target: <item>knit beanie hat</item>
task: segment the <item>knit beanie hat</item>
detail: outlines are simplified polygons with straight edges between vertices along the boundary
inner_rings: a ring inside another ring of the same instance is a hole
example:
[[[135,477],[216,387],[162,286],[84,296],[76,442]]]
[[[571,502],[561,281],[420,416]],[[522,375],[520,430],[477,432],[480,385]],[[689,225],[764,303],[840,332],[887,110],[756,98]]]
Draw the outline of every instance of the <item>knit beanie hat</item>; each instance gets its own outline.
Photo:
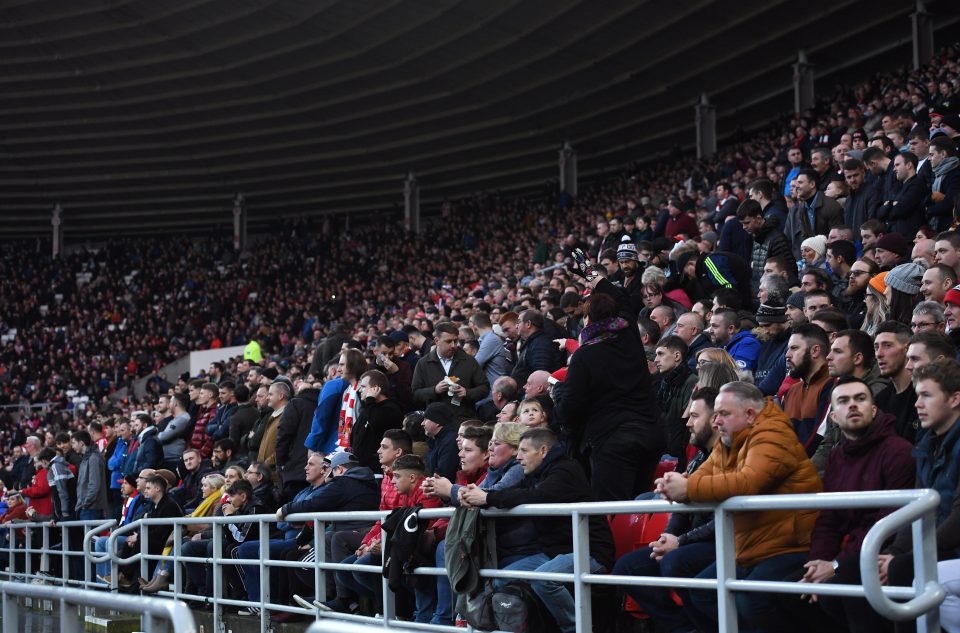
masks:
[[[818,259],[824,257],[827,243],[825,235],[815,235],[802,241],[801,248],[809,248],[815,252]]]
[[[624,236],[617,250],[617,260],[619,261],[630,260],[639,261],[636,245],[631,242],[629,236]]]
[[[761,304],[756,314],[756,319],[758,324],[777,323],[785,323],[788,319],[785,306],[775,305]]]
[[[902,257],[907,255],[910,252],[911,246],[906,237],[898,233],[887,233],[880,237],[876,243],[876,247],[896,254]]]
[[[960,284],[947,291],[944,298],[944,304],[950,303],[956,305],[960,306]]]
[[[795,308],[800,310],[804,310],[805,304],[805,292],[799,291],[790,295],[786,302],[787,306]]]
[[[926,269],[921,265],[914,262],[910,262],[895,267],[889,271],[885,279],[885,283],[896,290],[903,292],[909,295],[917,295],[920,291],[922,277]]]
[[[886,288],[886,284],[885,280],[889,273],[885,271],[871,278],[868,285],[881,295],[885,293]]]

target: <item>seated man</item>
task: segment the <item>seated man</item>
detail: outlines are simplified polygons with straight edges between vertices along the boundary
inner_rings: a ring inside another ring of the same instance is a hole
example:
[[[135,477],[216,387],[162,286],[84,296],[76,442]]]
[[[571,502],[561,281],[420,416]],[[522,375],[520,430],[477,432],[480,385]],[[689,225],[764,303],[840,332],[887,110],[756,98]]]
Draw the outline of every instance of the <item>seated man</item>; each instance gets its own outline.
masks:
[[[615,563],[613,575],[681,577],[694,577],[716,558],[713,513],[700,513],[674,513],[660,537],[645,548],[624,555]],[[689,431],[689,443],[698,449],[686,471],[689,476],[708,458],[718,434],[712,424],[714,403],[718,391],[711,388],[702,388],[691,395],[687,427]],[[633,586],[625,590],[660,626],[670,633],[684,633],[694,630],[694,625],[684,609],[675,603],[666,588]],[[686,591],[678,591],[682,596]]]
[[[915,468],[911,445],[895,433],[893,416],[877,410],[870,387],[858,377],[839,377],[831,395],[831,419],[840,429],[841,437],[834,450],[829,453],[823,482],[825,492],[853,492],[873,490],[895,490],[911,488],[915,477]],[[880,508],[872,510],[822,510],[818,515],[811,537],[811,546],[807,562],[783,580],[816,583],[860,584],[860,548],[863,538],[875,522],[890,512],[893,508]],[[816,595],[801,597],[794,594],[783,594],[781,602],[791,616],[782,619],[788,630],[832,630],[843,624],[853,633],[880,631],[888,629],[890,623],[875,613],[864,598],[818,598],[825,609],[840,616],[835,624],[818,608]]]
[[[549,429],[539,428],[526,431],[521,437],[517,460],[523,465],[525,477],[519,487],[487,492],[472,484],[460,490],[460,503],[465,506],[511,508],[523,504],[548,503],[573,503],[593,500],[588,480],[579,464],[565,455],[558,443],[556,435]],[[569,573],[573,571],[572,529],[569,521],[558,521],[553,517],[535,517],[533,521],[539,536],[540,553],[526,557],[506,566],[505,570]],[[562,633],[573,633],[576,629],[574,600],[562,582],[553,581],[531,581],[531,586],[549,610]],[[603,515],[590,516],[590,574],[612,569],[615,550],[609,524]],[[508,581],[498,580],[495,584],[503,587]]]
[[[667,473],[657,484],[657,490],[667,499],[678,502],[720,502],[739,495],[815,493],[822,490],[820,479],[795,434],[789,419],[772,401],[767,402],[758,388],[742,381],[723,385],[715,402],[715,423],[719,431],[720,441],[704,464],[688,478],[678,472]],[[760,511],[738,513],[734,519],[737,578],[751,580],[779,580],[805,562],[816,511]],[[781,626],[775,597],[769,594],[736,592],[737,613],[743,631],[769,632]],[[690,591],[689,614],[700,630],[715,630],[718,619],[716,591]],[[711,564],[697,578],[716,578],[716,564]]]
[[[152,508],[144,514],[142,518],[160,518],[165,519],[180,518],[184,515],[178,504],[166,494],[167,482],[161,475],[153,474],[144,481],[142,495],[152,503]],[[161,556],[167,540],[173,530],[173,523],[143,526],[142,530],[148,530],[148,555]],[[139,561],[121,567],[121,576],[117,582],[122,586],[133,586],[133,579],[137,578],[140,567]],[[120,557],[126,558],[140,552],[140,538],[138,532],[134,532],[127,537],[126,543],[121,547]]]

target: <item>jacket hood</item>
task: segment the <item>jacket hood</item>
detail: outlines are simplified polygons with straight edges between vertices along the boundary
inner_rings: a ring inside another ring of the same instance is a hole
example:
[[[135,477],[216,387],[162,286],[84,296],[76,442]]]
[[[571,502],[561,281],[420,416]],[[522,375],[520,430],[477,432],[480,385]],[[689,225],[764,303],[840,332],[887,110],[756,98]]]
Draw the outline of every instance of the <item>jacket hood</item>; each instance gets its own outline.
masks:
[[[374,474],[370,468],[363,466],[355,466],[343,474],[341,477],[353,479],[364,482],[376,482]]]
[[[870,451],[878,444],[895,434],[894,424],[896,420],[895,416],[878,410],[877,414],[873,421],[862,436],[854,440],[841,435],[840,446],[844,453],[850,455],[859,455]]]

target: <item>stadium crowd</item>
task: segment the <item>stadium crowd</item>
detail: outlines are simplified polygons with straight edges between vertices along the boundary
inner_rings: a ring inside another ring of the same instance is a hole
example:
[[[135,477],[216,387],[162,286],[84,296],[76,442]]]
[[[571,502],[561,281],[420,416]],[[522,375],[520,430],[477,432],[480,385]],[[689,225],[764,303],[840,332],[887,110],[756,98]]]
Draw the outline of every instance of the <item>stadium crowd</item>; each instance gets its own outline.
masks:
[[[721,151],[712,162],[687,158],[627,171],[558,206],[485,195],[445,207],[442,220],[415,237],[394,226],[364,226],[340,236],[293,225],[237,256],[220,240],[133,239],[53,261],[29,252],[1,260],[4,328],[0,381],[7,404],[57,402],[50,414],[1,419],[6,507],[0,521],[236,515],[276,513],[269,558],[313,561],[311,527],[283,520],[304,512],[494,506],[660,497],[679,502],[717,502],[736,495],[934,488],[942,495],[937,514],[940,581],[953,593],[942,609],[944,625],[959,628],[960,522],[960,230],[960,63],[952,50],[921,70],[883,74],[852,90],[839,89],[821,106]],[[818,597],[815,583],[858,584],[861,539],[886,511],[749,512],[735,518],[737,575],[741,578],[809,582],[804,597],[737,593],[743,630],[768,632],[772,627],[853,631],[910,630],[912,623],[890,624],[860,599]],[[403,542],[395,513],[382,522],[345,521],[333,524],[324,538],[326,560],[379,565],[415,621],[448,624],[472,614],[465,596],[484,589],[456,554],[471,527],[461,516],[426,523],[416,543]],[[648,546],[627,552],[604,517],[590,521],[590,569],[596,573],[716,577],[713,515],[676,514]],[[569,523],[547,519],[497,519],[488,559],[502,569],[570,573],[574,566]],[[329,574],[327,602],[314,602],[313,570],[271,576],[273,599],[328,611],[379,613],[379,577],[358,571]],[[632,588],[625,592],[663,631],[712,631],[718,626],[714,592]],[[144,579],[135,564],[104,580],[152,594],[167,588],[178,573],[191,595],[212,595],[212,567],[163,561]],[[564,631],[575,631],[573,598],[562,582],[496,583],[489,591],[514,592]],[[203,376],[164,377],[157,369],[190,349],[246,344],[245,356],[214,364]],[[910,586],[914,576],[908,531],[887,543],[877,563],[884,583]],[[223,531],[223,551],[240,561],[263,558],[256,523],[232,525]],[[447,566],[448,577],[411,576],[381,549],[384,531],[417,555],[416,563]],[[227,594],[260,601],[258,567],[243,564],[223,572]],[[153,373],[146,398],[118,404],[109,396],[135,377]],[[185,556],[212,556],[213,531],[193,531],[182,544]],[[172,526],[149,528],[149,553],[162,556],[172,547]],[[121,544],[124,556],[140,551],[136,531]],[[95,406],[76,410],[72,392],[89,395]]]

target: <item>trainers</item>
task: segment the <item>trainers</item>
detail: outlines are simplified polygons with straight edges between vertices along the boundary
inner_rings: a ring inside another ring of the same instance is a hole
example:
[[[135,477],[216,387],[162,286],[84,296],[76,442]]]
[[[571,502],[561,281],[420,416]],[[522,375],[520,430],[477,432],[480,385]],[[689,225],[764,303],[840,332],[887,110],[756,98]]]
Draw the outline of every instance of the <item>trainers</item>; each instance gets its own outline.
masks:
[[[306,609],[317,609],[316,601],[310,601],[296,594],[292,594],[292,599],[300,606]]]
[[[241,609],[238,613],[238,615],[243,616],[259,616],[261,612],[260,608],[256,607],[246,607],[248,608]]]
[[[314,601],[314,605],[320,610],[329,612],[346,613],[350,613],[350,607],[337,597],[326,602]]]

